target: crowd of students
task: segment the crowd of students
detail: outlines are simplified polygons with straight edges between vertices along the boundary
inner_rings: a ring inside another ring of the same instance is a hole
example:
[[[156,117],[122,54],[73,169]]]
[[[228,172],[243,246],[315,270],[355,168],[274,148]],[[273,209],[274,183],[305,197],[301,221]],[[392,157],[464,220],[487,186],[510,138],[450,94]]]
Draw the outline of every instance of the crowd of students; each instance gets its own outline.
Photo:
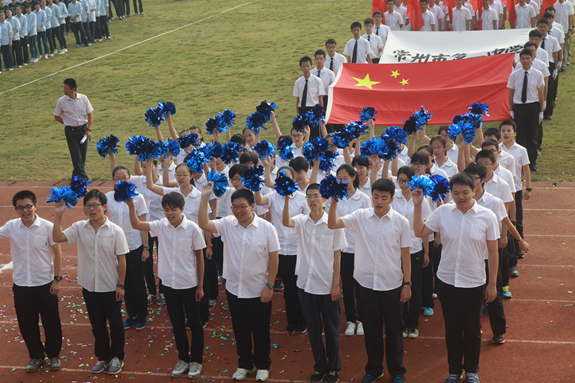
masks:
[[[68,52],[67,37],[71,31],[74,35],[77,49],[82,46],[90,47],[93,43],[112,39],[109,31],[108,22],[114,19],[112,9],[108,0],[12,0],[10,4],[5,4],[5,0],[0,0],[0,41],[2,57],[0,61],[0,70],[9,71],[52,57],[57,54],[64,54]],[[118,19],[122,20],[126,17],[130,17],[130,7],[129,0],[112,0]],[[133,0],[134,15],[143,14],[142,0]]]

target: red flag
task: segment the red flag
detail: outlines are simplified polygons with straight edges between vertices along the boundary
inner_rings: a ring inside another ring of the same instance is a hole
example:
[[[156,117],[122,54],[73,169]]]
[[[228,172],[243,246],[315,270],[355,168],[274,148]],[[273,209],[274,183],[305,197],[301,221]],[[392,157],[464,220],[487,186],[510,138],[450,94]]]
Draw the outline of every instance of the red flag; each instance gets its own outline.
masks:
[[[515,9],[515,4],[516,4],[515,0],[504,0],[508,11],[508,20],[512,29],[515,29],[516,14]]]
[[[549,7],[553,7],[554,3],[555,0],[543,0],[541,7],[541,14],[542,16],[545,12],[545,9]]]
[[[444,0],[443,4],[447,6],[448,7],[449,19],[452,24],[453,18],[453,13],[452,11],[456,6],[455,0]],[[451,28],[450,30],[452,30]]]
[[[385,13],[384,0],[372,0],[372,16],[373,18],[373,14],[377,11],[381,11],[383,13]],[[384,23],[385,23],[385,19],[381,22]]]
[[[422,16],[420,4],[419,0],[408,0],[407,5],[407,17],[410,21],[411,29],[414,31],[419,31],[424,24],[423,16]]]
[[[454,115],[466,113],[473,102],[488,103],[490,117],[484,117],[486,121],[501,121],[510,118],[509,110],[507,82],[512,69],[514,53],[504,54],[457,60],[407,64],[344,64],[337,81],[329,91],[329,102],[327,110],[328,122],[332,124],[345,124],[357,120],[363,107],[373,107],[377,110],[376,125],[399,125],[421,106],[434,113],[430,124],[450,124]]]

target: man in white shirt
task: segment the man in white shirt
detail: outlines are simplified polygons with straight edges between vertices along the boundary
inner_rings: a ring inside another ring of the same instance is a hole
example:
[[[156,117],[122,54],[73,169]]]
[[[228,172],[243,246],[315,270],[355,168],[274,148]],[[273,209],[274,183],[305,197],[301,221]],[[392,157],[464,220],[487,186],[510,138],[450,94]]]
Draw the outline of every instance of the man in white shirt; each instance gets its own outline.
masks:
[[[427,9],[428,4],[428,0],[420,0],[420,8],[422,15],[424,23],[424,25],[418,30],[421,31],[435,31],[436,29],[436,22],[435,17],[433,13]]]
[[[435,0],[429,0],[429,2],[428,9],[434,14],[436,21],[436,31],[443,31],[444,27],[445,15],[442,9],[436,4],[435,5]]]
[[[483,7],[479,9],[476,13],[476,18],[477,22],[481,22],[481,30],[497,30],[498,28],[499,17],[498,13],[494,8],[490,7],[489,0],[483,0]]]
[[[566,70],[566,66],[570,59],[570,53],[571,37],[573,33],[574,17],[574,5],[568,1],[564,0],[558,0],[553,6],[555,9],[555,19],[562,27],[565,33],[565,42],[563,48],[563,55],[562,66],[561,70],[564,71]]]
[[[69,245],[77,243],[78,253],[78,283],[83,287],[82,291],[95,340],[94,345],[95,353],[98,360],[92,368],[91,373],[96,374],[107,370],[110,375],[120,373],[123,366],[125,337],[121,311],[121,305],[124,295],[124,284],[126,268],[125,256],[129,251],[127,241],[122,229],[108,219],[105,214],[107,207],[107,197],[97,189],[92,189],[84,196],[84,212],[90,219],[83,221],[78,221],[62,232],[61,224],[63,213],[66,208],[64,202],[57,203],[55,220],[53,228],[53,242],[65,242]],[[108,333],[108,324],[110,329]]]
[[[551,73],[551,77],[548,90],[546,94],[546,103],[544,113],[544,120],[551,120],[554,108],[554,104],[558,83],[558,72],[561,65],[561,57],[562,53],[560,45],[558,41],[547,33],[548,21],[546,18],[541,18],[537,23],[537,30],[530,31],[530,41],[532,41],[532,37],[539,37],[539,36],[535,36],[535,32],[540,32],[540,41],[539,46],[547,52],[549,57],[549,73]],[[538,137],[539,143],[538,147],[541,147],[542,133],[542,127],[539,128],[540,137]]]
[[[325,112],[328,104],[328,94],[329,86],[335,82],[335,76],[334,72],[329,69],[325,67],[326,57],[326,52],[320,49],[316,51],[314,55],[316,64],[315,68],[311,70],[311,75],[320,78],[323,84],[324,94],[322,97],[323,101],[323,106]],[[328,132],[333,131],[333,126],[330,124],[326,125]]]
[[[12,199],[12,204],[21,219],[11,219],[0,228],[0,239],[10,239],[10,253],[13,265],[12,269],[14,304],[20,333],[25,342],[30,359],[26,368],[26,372],[36,372],[45,362],[45,355],[49,357],[50,370],[55,371],[61,368],[59,357],[62,344],[62,330],[58,308],[58,293],[60,288],[62,255],[60,245],[52,240],[52,223],[36,215],[36,197],[34,193],[27,190],[16,192]],[[41,317],[46,340],[44,345],[41,340],[38,319],[38,313]],[[52,260],[50,248],[54,255]]]
[[[348,62],[353,63],[372,63],[371,54],[370,56],[371,48],[369,43],[366,39],[361,39],[361,34],[360,36],[362,26],[360,22],[352,22],[350,29],[353,34],[353,38],[348,41],[345,46],[343,54],[347,57]]]
[[[200,228],[221,236],[224,243],[224,257],[223,276],[226,280],[226,290],[239,359],[239,367],[233,375],[233,380],[243,380],[257,368],[256,381],[265,381],[269,378],[270,358],[270,323],[274,282],[278,267],[278,252],[280,248],[277,233],[272,224],[255,215],[255,200],[252,192],[246,189],[236,190],[232,195],[231,200],[233,216],[229,216],[213,221],[208,218],[208,199],[213,190],[213,182],[205,185],[202,191],[202,199],[198,216]]]
[[[494,0],[489,0],[489,6],[496,10],[498,17],[497,29],[504,29],[505,27],[505,12],[502,3]]]
[[[92,134],[93,116],[93,108],[90,102],[86,96],[77,92],[77,83],[73,78],[64,79],[64,95],[58,101],[54,113],[54,119],[65,126],[65,133],[74,169],[71,177],[79,176],[87,180],[88,177],[84,168],[87,154],[88,142]]]
[[[343,55],[336,52],[337,44],[334,39],[328,39],[325,44],[327,55],[326,59],[327,61],[325,65],[329,69],[337,76],[339,69],[342,64],[347,62],[347,58]]]
[[[370,43],[370,56],[372,60],[372,63],[376,64],[379,63],[380,56],[383,50],[384,44],[383,38],[387,39],[387,32],[390,28],[382,24],[379,30],[380,36],[376,35],[373,31],[374,27],[374,22],[370,17],[364,21],[364,25],[366,32],[362,37]]]
[[[516,29],[525,28],[534,28],[536,19],[536,13],[533,7],[525,2],[525,0],[519,0],[519,3],[515,5],[516,16],[515,27]]]
[[[402,0],[394,0],[395,4],[395,6],[394,10],[398,12],[401,16],[403,21],[404,27],[401,29],[407,31],[411,30],[409,18],[407,18],[407,10],[406,5],[402,4]]]
[[[400,13],[395,10],[395,4],[394,0],[387,0],[386,3],[387,11],[384,16],[385,18],[385,24],[390,30],[395,31],[401,30],[404,26],[404,22],[402,17]],[[374,18],[376,22],[376,34],[379,35],[377,27],[378,27],[376,17],[374,12]]]
[[[302,115],[308,112],[314,105],[319,104],[323,106],[323,102],[324,88],[323,82],[319,77],[311,75],[312,65],[311,57],[305,56],[300,59],[300,69],[302,70],[303,76],[297,79],[294,85],[293,96],[296,97],[296,113]]]
[[[469,9],[463,6],[463,0],[456,0],[456,6],[452,10],[453,20],[450,25],[453,31],[471,31],[471,26],[472,15],[469,10]]]

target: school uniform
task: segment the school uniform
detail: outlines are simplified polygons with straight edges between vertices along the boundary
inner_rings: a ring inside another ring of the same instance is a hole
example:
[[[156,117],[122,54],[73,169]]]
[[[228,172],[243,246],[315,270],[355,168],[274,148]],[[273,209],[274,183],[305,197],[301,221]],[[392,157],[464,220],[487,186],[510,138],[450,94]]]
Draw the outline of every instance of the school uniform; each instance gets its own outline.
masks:
[[[515,25],[515,29],[526,28],[532,28],[531,21],[533,17],[536,17],[536,13],[533,7],[526,3],[522,7],[519,3],[515,5],[516,18]]]
[[[82,7],[81,14],[81,19],[83,28],[86,35],[86,37],[89,43],[93,43],[94,41],[94,37],[91,33],[89,22],[90,21],[89,17],[91,5],[89,0],[80,0],[80,3]]]
[[[463,4],[463,8],[464,7],[469,10],[469,11],[471,15],[475,14],[475,11],[472,4],[470,2],[466,2]]]
[[[395,6],[393,11],[397,11],[401,16],[403,21],[404,21],[403,26],[404,24],[403,30],[406,31],[410,31],[411,29],[411,25],[407,24],[409,20],[409,18],[407,16],[407,8],[402,3],[399,7]]]
[[[339,69],[343,63],[347,63],[347,60],[345,56],[341,54],[337,53],[335,53],[333,57],[328,55],[327,57],[326,55],[326,60],[325,67],[326,67],[332,71],[333,71],[336,76],[338,75]]]
[[[458,209],[456,204],[441,205],[425,222],[426,227],[436,232],[441,232],[443,246],[442,259],[437,272],[437,292],[444,314],[449,374],[461,374],[462,370],[474,373],[478,371],[481,342],[480,325],[480,314],[484,296],[485,275],[484,252],[488,241],[500,239],[500,232],[495,213],[474,202],[472,207],[464,214]]]
[[[13,69],[14,65],[14,59],[12,53],[12,49],[10,45],[12,38],[13,29],[11,23],[7,20],[0,24],[0,48],[4,62],[4,69]]]
[[[69,17],[67,7],[64,1],[61,1],[58,5],[60,16],[59,25],[60,31],[60,35],[62,38],[64,44],[64,48],[67,49],[67,44],[65,36],[66,35],[65,30],[66,32],[66,21]]]
[[[134,229],[131,225],[129,215],[129,207],[123,202],[119,202],[114,199],[114,191],[111,191],[105,194],[108,200],[108,218],[123,230],[128,244],[129,252],[125,256],[126,262],[125,291],[125,295],[124,299],[128,318],[137,318],[138,321],[144,321],[148,314],[147,307],[147,300],[146,287],[144,277],[144,264],[141,259],[144,250],[141,231]],[[137,216],[147,215],[149,213],[143,196],[140,194],[133,198]]]
[[[500,144],[501,149],[514,157],[515,163],[515,170],[514,177],[516,193],[515,195],[516,211],[516,227],[521,237],[524,238],[523,233],[523,213],[522,202],[523,198],[521,177],[523,166],[531,164],[530,162],[527,151],[524,147],[515,142],[508,149],[504,143]]]
[[[509,203],[513,201],[513,197],[509,185],[495,173],[492,173],[492,177],[487,181],[483,185],[484,189],[490,194],[497,198],[502,200],[505,203]]]
[[[379,36],[373,33],[370,35],[365,34],[360,37],[366,40],[370,43],[370,56],[372,60],[372,63],[376,64],[379,63],[379,59],[381,54],[378,49],[383,49],[384,45],[383,39]],[[379,34],[380,33],[383,35],[385,32],[385,39],[387,39],[387,31],[384,32],[383,28],[380,28]]]
[[[11,47],[12,52],[13,66],[17,65],[17,66],[21,67],[23,65],[23,61],[21,45],[20,30],[22,29],[19,21],[17,17],[12,16],[11,20],[7,18],[4,20],[11,24],[13,31],[17,30],[17,32],[12,35],[12,49]]]
[[[198,224],[198,215],[201,198],[201,194],[197,188],[193,186],[191,191],[186,197],[183,193],[179,187],[172,188],[163,186],[163,196],[171,192],[175,192],[181,194],[185,200],[185,204],[183,213],[188,219],[197,224]],[[211,211],[211,210],[208,206],[208,210]]]
[[[329,97],[329,86],[335,82],[335,73],[324,66],[320,71],[317,67],[311,70],[311,75],[320,78],[323,84],[324,90],[324,95],[322,96],[323,100],[323,110],[326,111],[328,103]],[[333,132],[333,125],[327,123],[326,128],[329,133]]]
[[[275,164],[276,168],[281,168],[285,166],[289,166],[289,162],[292,160],[284,160],[278,155],[276,155]],[[303,154],[303,146],[298,148],[294,143],[294,154],[292,159],[298,157],[304,157]]]
[[[29,13],[26,13],[26,19],[28,38],[28,43],[30,51],[30,55],[31,59],[38,59],[38,54],[39,56],[38,50],[37,39],[38,35],[36,23],[36,14],[33,12]],[[23,48],[27,49],[26,47]]]
[[[343,54],[349,57],[350,63],[358,63],[363,64],[367,63],[367,55],[369,55],[371,51],[370,45],[368,41],[360,37],[356,40],[355,38],[350,39],[346,44]]]
[[[46,51],[45,54],[53,54],[55,45],[53,40],[54,36],[52,34],[52,12],[50,7],[46,4],[46,7],[41,9],[45,12],[46,16],[45,26],[46,30],[46,36],[49,47],[49,51]]]
[[[424,24],[420,29],[420,31],[432,31],[432,25],[436,27],[436,23],[435,16],[431,11],[427,10],[426,9],[426,13],[422,13]]]
[[[89,43],[82,21],[83,8],[83,4],[79,2],[74,3],[69,3],[68,10],[70,16],[71,24],[71,29],[74,34],[77,46],[81,44],[87,44]]]
[[[279,251],[280,247],[276,230],[272,224],[254,215],[253,221],[245,229],[233,215],[213,221],[218,234],[222,236],[222,240],[231,246],[224,246],[224,263],[223,276],[226,280],[226,289],[233,329],[235,334],[239,368],[251,370],[254,366],[259,369],[269,370],[271,364],[270,353],[270,323],[272,302],[262,303],[260,297],[267,285],[269,262],[269,253]]]
[[[57,52],[56,40],[57,38],[60,45],[61,50],[63,50],[65,45],[62,36],[60,36],[60,25],[59,21],[60,15],[60,10],[57,4],[53,4],[50,8],[51,12],[51,31],[53,47],[53,53],[56,54]]]
[[[447,175],[446,179],[450,180],[455,174],[459,173],[456,163],[455,163],[449,158],[448,157],[446,162],[445,162],[440,166],[438,166],[434,159],[434,164],[439,168],[437,169],[443,170]]]
[[[297,233],[298,240],[297,251],[297,280],[298,294],[308,331],[310,343],[315,363],[314,370],[322,374],[332,371],[341,371],[341,360],[339,354],[339,327],[341,316],[340,300],[332,301],[331,294],[334,278],[339,284],[339,275],[334,275],[334,253],[343,249],[347,245],[343,229],[332,230],[328,228],[328,214],[324,212],[321,218],[315,224],[308,214],[300,214],[293,216],[294,226],[290,231]],[[322,332],[325,332],[326,342],[325,347],[322,338]]]
[[[384,13],[385,20],[385,24],[389,29],[393,31],[397,31],[401,30],[400,24],[401,25],[405,25],[404,21],[401,15],[398,11],[394,10],[390,15],[389,11]],[[378,34],[376,30],[377,27],[374,28],[374,33]]]
[[[535,166],[537,158],[537,149],[538,145],[537,136],[537,130],[539,123],[540,104],[539,100],[538,91],[544,84],[543,74],[531,66],[527,71],[523,70],[517,70],[512,72],[508,81],[507,87],[515,90],[514,94],[512,107],[514,114],[514,120],[517,125],[517,142],[521,145],[525,146],[528,152],[530,163]],[[525,83],[527,84],[526,90],[523,94],[523,88]]]
[[[476,19],[479,23],[480,20],[482,24],[481,26],[481,30],[494,30],[493,26],[493,22],[495,21],[496,29],[499,21],[499,16],[498,12],[494,8],[490,6],[486,11],[483,7],[476,12]]]
[[[557,64],[553,57],[553,53],[558,52],[561,50],[558,40],[548,34],[540,41],[539,47],[543,49],[547,52],[549,59],[549,65],[548,70],[551,76],[548,80],[548,87],[546,103],[546,107],[544,111],[544,116],[552,116],[554,108],[555,97],[557,92],[558,80],[558,76],[554,79],[552,76],[555,70],[560,71],[556,66]],[[538,140],[542,141],[542,128],[538,130]]]
[[[509,188],[511,194],[515,193],[515,188],[513,176],[511,172],[499,164],[496,169],[493,170],[494,174],[498,176],[502,181],[506,183]]]
[[[471,30],[467,26],[467,21],[470,21],[472,18],[472,13],[470,13],[469,9],[465,7],[461,7],[459,10],[456,6],[452,10],[453,19],[452,24],[453,31],[464,31]]]
[[[30,227],[26,227],[20,219],[14,219],[7,222],[0,228],[0,239],[10,239],[10,253],[13,265],[12,277],[13,281],[14,304],[20,332],[27,348],[30,359],[44,359],[45,355],[49,358],[59,357],[62,344],[62,331],[58,307],[58,296],[49,293],[54,276],[52,259],[50,247],[55,244],[52,238],[53,224],[37,216]],[[45,346],[41,340],[38,319],[40,315],[45,335]]]
[[[89,6],[89,22],[90,34],[92,38],[92,42],[94,42],[96,38],[96,11],[97,7],[96,2],[95,0],[88,0]]]
[[[202,364],[204,341],[203,323],[200,317],[199,304],[195,299],[198,282],[197,262],[194,251],[205,249],[206,245],[202,231],[197,224],[184,217],[176,228],[165,218],[149,223],[151,236],[160,238],[161,246],[158,247],[158,274],[162,284],[168,312],[173,328],[174,336],[178,352],[179,359],[187,363],[194,362]],[[186,317],[192,333],[192,340],[190,346],[186,328]]]
[[[310,74],[310,75],[307,79],[303,76],[297,79],[294,85],[293,96],[299,98],[298,106],[299,114],[301,115],[305,114],[317,104],[319,103],[319,98],[325,95],[323,81],[318,77]],[[310,127],[310,140],[315,137],[319,137],[319,127]]]
[[[78,255],[78,283],[83,287],[82,291],[95,340],[94,344],[95,354],[99,361],[107,361],[116,356],[119,360],[124,360],[124,346],[125,340],[121,309],[121,302],[116,301],[116,290],[119,280],[117,255],[124,255],[129,253],[129,248],[123,230],[107,218],[96,234],[89,220],[78,221],[63,231],[69,245],[77,243]],[[108,324],[110,329],[108,334]]]
[[[365,370],[367,375],[378,376],[382,375],[384,354],[383,339],[383,326],[385,322],[386,349],[387,353],[386,361],[389,372],[392,377],[405,374],[406,370],[403,364],[404,350],[402,332],[402,307],[400,299],[404,278],[402,268],[401,249],[411,247],[412,243],[409,221],[390,206],[389,210],[381,219],[376,215],[373,208],[363,209],[358,210],[341,218],[347,230],[354,231],[356,235],[356,251],[354,277],[358,281],[362,305],[362,321],[365,333],[365,344],[368,358]]]
[[[21,16],[14,15],[13,17],[17,19],[20,25],[19,33],[20,39],[19,50],[20,48],[20,56],[22,59],[22,63],[18,65],[27,65],[29,61],[28,42],[28,30],[27,19],[26,15],[22,12]],[[14,55],[18,55],[18,52],[12,54]]]
[[[440,23],[440,21],[445,19],[445,15],[443,11],[440,7],[435,4],[433,5],[435,6],[431,7],[428,6],[428,10],[432,12],[434,14],[436,22],[436,26],[435,31],[440,31],[439,27]]]
[[[573,27],[570,23],[569,16],[574,15],[574,5],[568,1],[561,2],[557,1],[552,5],[555,9],[555,16],[554,18],[557,24],[561,25],[562,29],[565,34],[563,50],[562,70],[565,70],[570,59],[570,52],[571,38],[566,35]],[[555,21],[553,25],[555,27]]]

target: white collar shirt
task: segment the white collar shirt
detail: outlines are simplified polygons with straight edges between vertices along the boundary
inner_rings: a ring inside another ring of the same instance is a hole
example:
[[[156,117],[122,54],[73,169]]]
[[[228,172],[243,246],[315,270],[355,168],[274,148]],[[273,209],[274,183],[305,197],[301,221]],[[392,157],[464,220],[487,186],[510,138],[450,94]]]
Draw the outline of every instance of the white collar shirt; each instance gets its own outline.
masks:
[[[475,11],[472,4],[470,2],[466,2],[462,5],[467,9],[468,9],[471,15],[472,15],[476,12]]]
[[[50,247],[55,244],[52,238],[53,223],[36,216],[36,218],[30,227],[26,227],[23,223],[21,219],[14,219],[7,222],[0,229],[0,239],[9,239],[10,243],[10,253],[13,264],[13,281],[17,286],[24,287],[33,287],[42,286],[52,282],[54,277],[53,266]]]
[[[395,31],[401,30],[401,25],[404,25],[404,21],[401,15],[398,11],[394,10],[391,14],[389,12],[385,12],[384,17],[385,15],[385,23],[389,28],[390,30]],[[374,29],[374,34],[376,31],[374,27]]]
[[[147,188],[146,176],[131,176],[130,180],[136,187],[138,191],[144,198],[146,206],[148,209],[148,213],[145,221],[156,221],[164,218],[163,208],[161,202],[163,197]],[[163,180],[161,174],[154,185],[163,186]]]
[[[557,1],[553,6],[555,9],[555,15],[554,20],[562,26],[564,31],[568,31],[571,26],[569,22],[569,16],[574,15],[574,8],[572,4],[567,1],[561,2]]]
[[[391,30],[390,26],[383,24],[379,26],[374,25],[374,30],[373,28],[372,34],[377,35],[382,41],[383,45],[385,45],[388,35],[389,31],[391,31]]]
[[[299,98],[298,107],[312,107],[319,103],[319,98],[325,94],[324,89],[324,85],[321,79],[316,76],[310,75],[308,79],[303,76],[297,79],[294,85],[293,96]],[[301,105],[303,93],[307,81],[308,83],[306,105]]]
[[[492,195],[489,192],[485,191],[484,192],[480,199],[476,201],[479,205],[492,211],[495,215],[497,217],[499,229],[501,233],[502,226],[502,222],[507,216],[507,212],[504,204],[502,200]],[[486,247],[484,254],[484,259],[488,259],[488,250]]]
[[[499,15],[496,9],[490,7],[486,11],[483,7],[480,11],[477,11],[476,18],[478,21],[481,20],[482,26],[482,30],[494,30],[493,26],[493,22],[495,21],[496,29],[498,24],[499,19]],[[481,16],[479,15],[481,11]]]
[[[521,70],[516,70],[511,73],[507,84],[507,88],[514,89],[513,104],[523,104],[521,99],[525,73],[527,73],[527,86],[526,103],[532,103],[539,102],[539,98],[538,91],[544,84],[543,74],[531,66],[527,71],[522,68]]]
[[[369,190],[366,194],[361,190],[357,190],[353,195],[337,203],[336,216],[340,218],[360,209],[367,209],[372,207],[371,196],[371,187],[369,179],[365,185],[369,184]],[[347,253],[354,254],[355,252],[356,235],[355,231],[346,229],[345,232],[347,246],[341,251]],[[331,199],[327,199],[324,205],[325,211],[328,212],[331,204]]]
[[[315,76],[320,78],[323,84],[324,88],[324,95],[328,95],[328,92],[329,86],[335,82],[335,76],[334,72],[333,72],[324,66],[321,70],[318,70],[317,67],[312,69],[311,72],[311,76]],[[319,75],[318,77],[318,73],[319,71]]]
[[[345,56],[341,54],[337,53],[335,53],[333,57],[329,56],[329,54],[326,58],[325,67],[333,71],[336,76],[337,76],[339,69],[343,63],[347,63],[347,60]]]
[[[521,178],[522,170],[523,166],[531,164],[530,163],[527,152],[525,148],[514,141],[514,143],[508,149],[505,144],[502,143],[500,146],[502,150],[510,154],[514,157],[515,165],[515,169],[514,176],[516,192],[522,190],[522,185]]]
[[[407,16],[407,8],[402,4],[398,7],[394,7],[394,11],[398,12],[401,16],[403,21],[404,29],[405,30],[411,30],[410,28],[408,29],[405,28],[409,26],[406,24],[409,19]]]
[[[446,162],[445,162],[440,166],[438,166],[438,168],[444,171],[448,176],[447,178],[449,179],[459,172],[456,164],[449,158],[448,157]]]
[[[538,59],[544,63],[545,63],[546,66],[549,66],[549,56],[545,50],[541,48],[538,47],[536,51],[536,59]],[[518,63],[520,64],[519,60],[518,58]]]
[[[285,255],[296,255],[298,248],[298,239],[297,235],[293,233],[289,233],[288,227],[284,226],[282,222],[283,209],[285,204],[285,197],[280,196],[275,190],[267,195],[269,202],[268,207],[271,211],[271,222],[275,227],[280,245],[280,254]],[[292,218],[299,214],[309,214],[309,207],[308,207],[305,194],[300,191],[295,191],[290,197],[290,202],[289,206],[290,214],[290,218]]]
[[[224,205],[226,209],[223,215],[217,215],[220,217],[233,216],[231,196],[237,190],[232,186],[228,185],[226,191],[218,200],[218,206],[222,200]],[[261,216],[268,211],[267,206],[263,206],[255,205],[255,211],[256,215]]]
[[[532,67],[537,70],[538,70],[542,73],[544,78],[550,76],[550,73],[547,66],[540,60],[536,58],[532,61]],[[517,63],[515,69],[516,70],[522,70],[522,66],[521,63]]]
[[[76,92],[77,98],[73,99],[66,95],[61,97],[58,101],[54,113],[55,116],[62,117],[65,126],[78,127],[87,123],[88,119],[87,115],[93,112],[93,108],[90,102],[86,96]]]
[[[285,166],[289,166],[289,162],[292,160],[284,160],[278,155],[276,155],[275,164],[276,168],[281,168]],[[299,148],[298,147],[294,145],[294,154],[292,159],[298,157],[303,157],[303,146]]]
[[[501,3],[496,1],[493,2],[493,3],[489,5],[491,8],[495,9],[498,16],[504,14],[503,7]],[[499,25],[499,21],[498,24],[496,25]]]
[[[378,291],[390,291],[401,287],[403,282],[402,260],[401,249],[412,247],[412,236],[409,222],[406,218],[399,214],[390,206],[389,211],[380,218],[376,215],[373,208],[363,209],[358,210],[341,218],[346,228],[355,231],[357,241],[354,266],[354,278],[362,287]]]
[[[403,216],[409,221],[412,239],[412,244],[410,253],[414,254],[423,250],[423,239],[415,236],[413,225],[413,214],[414,206],[413,199],[407,200],[403,195],[400,189],[395,190],[394,198],[391,205],[395,211]],[[427,199],[424,199],[422,205],[422,210],[423,220],[425,221],[432,213],[430,205]]]
[[[405,166],[409,166],[411,163],[411,159],[408,154],[408,150],[407,146],[403,145],[402,151],[398,153],[399,160],[403,161],[404,165]]]
[[[165,195],[171,192],[175,192],[180,194],[184,197],[185,203],[184,210],[184,214],[188,219],[197,224],[198,224],[198,217],[199,209],[201,198],[201,194],[197,188],[193,187],[191,191],[186,197],[179,187],[173,188],[163,187],[164,195]],[[208,206],[208,211],[211,212],[211,210]]]
[[[175,164],[171,161],[170,160],[170,165],[168,169],[169,174],[168,174],[170,182],[171,181],[175,181],[176,179],[175,174],[176,164]],[[162,179],[163,175],[163,166],[161,163],[157,165],[156,172]]]
[[[369,198],[371,195],[371,182],[369,178],[368,178],[366,182],[362,185],[360,183],[358,190],[364,193]],[[368,207],[370,206],[365,206]],[[339,207],[339,204],[338,205]]]
[[[559,44],[563,44],[565,40],[564,37],[564,33],[562,28],[560,24],[556,24],[554,21],[552,27],[548,29],[547,33],[558,41]]]
[[[517,3],[515,6],[516,16],[515,29],[526,28],[531,28],[531,21],[533,17],[536,17],[536,13],[533,7],[525,2],[524,7]]]
[[[512,172],[505,168],[499,163],[499,165],[494,171],[495,174],[509,186],[511,194],[516,192],[515,188],[514,179]]]
[[[554,62],[553,53],[558,52],[561,50],[559,43],[556,38],[548,34],[540,41],[539,47],[543,49],[547,52],[549,59],[550,62]]]
[[[459,149],[456,144],[452,144],[450,149],[447,150],[446,156],[455,164],[457,164],[458,160]]]
[[[497,198],[501,199],[504,203],[508,203],[514,201],[512,194],[511,189],[507,182],[502,179],[496,174],[493,172],[492,176],[490,180],[484,183],[484,189],[492,195]]]
[[[123,202],[119,202],[114,199],[114,191],[106,192],[108,211],[108,217],[110,221],[119,226],[124,232],[130,251],[136,250],[143,245],[141,234],[141,231],[134,229],[130,222],[128,206]],[[133,198],[134,203],[137,216],[147,215],[148,211],[144,197],[140,194]]]
[[[363,34],[362,38],[368,41],[370,45],[371,50],[370,53],[371,58],[379,58],[381,54],[378,49],[383,49],[384,43],[381,37],[377,35],[374,33],[370,34],[372,35]],[[382,28],[380,28],[380,34],[383,34]],[[385,37],[387,40],[387,33],[386,31]]]
[[[441,169],[434,163],[432,163],[432,167],[430,169],[431,176],[437,174],[442,176],[447,179],[449,179],[448,175],[445,171]]]
[[[458,10],[455,6],[452,10],[453,19],[452,24],[453,31],[464,31],[469,30],[467,27],[467,21],[472,20],[472,14],[468,8],[464,7],[459,8]]]
[[[202,231],[197,224],[189,220],[184,216],[178,227],[174,227],[166,218],[148,223],[150,226],[150,233],[152,237],[158,237],[159,248],[158,249],[158,275],[163,284],[173,289],[189,289],[197,286],[197,263],[195,251],[204,249],[206,246]]]
[[[429,7],[428,5],[428,10],[432,12],[434,14],[436,21],[436,31],[439,31],[439,21],[445,19],[445,15],[442,9],[442,8],[435,4],[434,5],[433,7]]]
[[[353,53],[356,42],[357,42],[357,52],[356,63],[367,63],[367,57],[370,53],[371,49],[370,45],[368,41],[360,37],[356,40],[354,37],[347,42],[343,53],[349,57],[350,62],[354,61],[353,60]]]
[[[502,149],[499,154],[497,161],[500,165],[511,173],[513,180],[515,179],[516,168],[515,165],[515,158],[511,154],[506,151]],[[516,191],[513,182],[510,186],[513,192],[515,192]],[[496,173],[501,174],[498,173],[499,167],[496,169]]]
[[[269,253],[279,251],[280,246],[275,228],[272,224],[254,215],[253,221],[245,229],[234,216],[228,216],[221,219],[213,221],[217,231],[225,244],[223,258],[223,276],[226,280],[226,290],[240,298],[259,298],[267,284],[269,263]]]
[[[539,12],[540,7],[538,3],[535,1],[533,0],[529,2],[526,2],[526,4],[530,5],[534,10],[536,15],[540,13]]]
[[[557,40],[561,43],[565,42],[564,41],[564,36],[565,32],[562,25],[561,24],[556,22],[557,21],[553,21],[551,29],[548,29],[548,33],[552,33],[549,31],[555,30],[559,30],[559,31],[563,36],[563,40]]]
[[[297,278],[297,287],[308,293],[316,295],[329,295],[332,289],[334,276],[334,262],[335,252],[343,249],[347,245],[343,228],[333,230],[328,228],[328,214],[324,212],[321,218],[315,224],[308,214],[299,214],[293,217],[295,227],[289,229],[291,232],[295,232],[298,239],[296,272]],[[339,282],[339,275],[335,276]]]
[[[420,29],[420,31],[432,31],[432,25],[436,26],[436,22],[434,14],[428,10],[426,10],[426,12],[422,14],[424,24]]]
[[[78,259],[78,283],[87,290],[91,292],[110,292],[115,291],[119,282],[117,256],[129,253],[129,248],[123,230],[107,218],[96,233],[91,225],[90,220],[78,221],[63,231],[69,245],[77,243]]]
[[[442,244],[443,244],[442,257],[436,276],[443,282],[458,288],[472,288],[484,285],[486,281],[485,273],[484,254],[487,247],[487,241],[496,240],[501,236],[496,216],[493,212],[475,203],[464,215],[454,203],[442,205],[435,210],[425,223],[426,227],[436,232],[441,232]]]

